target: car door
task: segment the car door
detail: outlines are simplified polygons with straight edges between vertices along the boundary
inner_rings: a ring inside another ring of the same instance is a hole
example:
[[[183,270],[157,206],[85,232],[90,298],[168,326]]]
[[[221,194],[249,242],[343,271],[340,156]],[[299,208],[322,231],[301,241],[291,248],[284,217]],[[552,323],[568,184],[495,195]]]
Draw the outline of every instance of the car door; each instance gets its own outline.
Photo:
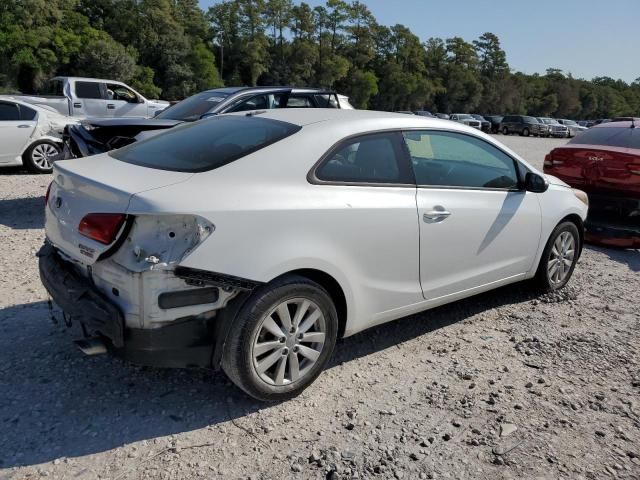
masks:
[[[483,139],[458,132],[425,130],[404,132],[404,137],[418,185],[417,204],[420,227],[420,276],[423,293],[427,300],[433,300],[522,275],[532,268],[539,242],[541,227],[541,214],[537,195],[519,188],[521,181],[520,167],[512,157]]]
[[[340,246],[338,257],[344,271],[349,273],[354,295],[358,326],[352,327],[357,330],[401,316],[397,311],[423,301],[419,278],[419,227],[416,220],[415,185],[404,151],[402,136],[397,132],[359,135],[345,139],[328,152],[320,164],[309,176],[309,181],[317,187],[318,203],[327,214],[324,220],[318,222],[330,242],[337,240]]]
[[[74,85],[75,93],[75,97],[73,100],[74,115],[83,115],[87,117],[104,117],[108,116],[106,94],[106,87],[103,83],[96,81],[92,81],[76,80]]]
[[[114,117],[146,117],[148,114],[147,106],[142,98],[132,90],[123,84],[117,83],[106,83],[107,111],[107,116]]]
[[[20,105],[16,103],[8,101],[0,101],[0,163],[7,163],[12,162],[21,155],[29,142],[37,124],[37,115],[33,109],[25,109],[25,115],[21,115]]]

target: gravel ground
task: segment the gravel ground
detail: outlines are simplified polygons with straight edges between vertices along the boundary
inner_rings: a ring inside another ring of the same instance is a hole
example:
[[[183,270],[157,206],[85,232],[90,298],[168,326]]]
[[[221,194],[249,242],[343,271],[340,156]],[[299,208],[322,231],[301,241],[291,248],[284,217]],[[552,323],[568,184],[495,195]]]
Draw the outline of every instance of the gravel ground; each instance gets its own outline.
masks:
[[[63,327],[51,323],[46,294],[39,282],[35,254],[43,239],[43,194],[51,177],[0,171],[0,243],[5,248],[0,263],[0,478],[155,479],[202,478],[246,479],[441,478],[564,478],[569,479],[640,478],[640,394],[639,252],[587,247],[568,287],[556,295],[536,297],[523,285],[515,285],[379,327],[339,342],[333,364],[302,396],[283,404],[263,405],[244,396],[221,375],[201,370],[164,370],[136,367],[107,356],[85,357],[71,344]],[[546,152],[564,141],[498,136],[539,167]]]

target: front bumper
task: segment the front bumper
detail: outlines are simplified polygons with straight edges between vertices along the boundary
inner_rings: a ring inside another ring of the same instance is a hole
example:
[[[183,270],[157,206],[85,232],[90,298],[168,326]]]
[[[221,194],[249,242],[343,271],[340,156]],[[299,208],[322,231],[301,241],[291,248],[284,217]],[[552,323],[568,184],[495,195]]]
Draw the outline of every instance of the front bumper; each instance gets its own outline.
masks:
[[[160,328],[146,329],[126,327],[123,314],[119,308],[96,288],[91,280],[78,273],[72,263],[65,261],[51,244],[47,243],[38,251],[40,276],[43,284],[55,303],[62,309],[73,324],[78,323],[85,337],[98,337],[105,342],[111,353],[137,364],[161,367],[211,367],[216,336],[216,317],[197,316],[181,318]]]

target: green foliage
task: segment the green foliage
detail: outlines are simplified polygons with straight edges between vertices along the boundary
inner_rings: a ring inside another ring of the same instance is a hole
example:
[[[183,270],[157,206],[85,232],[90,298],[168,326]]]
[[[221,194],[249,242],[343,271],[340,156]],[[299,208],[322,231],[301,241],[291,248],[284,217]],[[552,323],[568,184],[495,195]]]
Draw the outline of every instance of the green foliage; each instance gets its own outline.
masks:
[[[226,85],[284,85],[329,87],[349,96],[356,107],[386,110],[424,109],[442,112],[525,113],[563,118],[589,118],[640,114],[640,77],[631,84],[605,76],[591,80],[577,79],[557,68],[549,68],[543,75],[512,72],[498,36],[488,31],[471,42],[456,36],[447,39],[431,38],[423,42],[404,25],[380,26],[363,0],[326,0],[325,4],[313,7],[301,0],[220,0],[203,13],[197,0],[0,0],[0,91],[35,91],[49,76],[71,74],[112,78],[126,81],[146,96],[154,98],[179,99],[204,89]]]

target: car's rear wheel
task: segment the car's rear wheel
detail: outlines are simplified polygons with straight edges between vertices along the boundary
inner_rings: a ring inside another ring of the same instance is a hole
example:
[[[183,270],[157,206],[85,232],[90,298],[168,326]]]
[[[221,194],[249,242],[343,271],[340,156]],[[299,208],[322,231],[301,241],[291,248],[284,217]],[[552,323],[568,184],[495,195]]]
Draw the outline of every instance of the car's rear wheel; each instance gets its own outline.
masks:
[[[296,396],[314,381],[324,368],[334,349],[338,330],[338,322],[336,309],[330,296],[324,288],[304,277],[290,275],[258,289],[241,309],[232,326],[227,338],[222,360],[222,367],[234,384],[256,399],[267,401],[282,401]]]
[[[45,140],[41,140],[34,143],[23,153],[23,163],[28,170],[34,173],[51,173],[52,171],[54,158],[61,153],[62,149],[59,145],[53,142]]]
[[[558,290],[564,287],[571,277],[578,259],[580,250],[580,237],[577,226],[572,222],[567,221],[558,225],[551,234],[541,257],[535,279],[537,284],[542,290],[546,292]]]
[[[522,134],[526,137],[528,137],[530,134],[530,132],[528,128],[524,128]]]
[[[508,135],[509,133],[509,131],[507,127],[505,127],[507,126],[503,127],[502,131],[503,135]]]

